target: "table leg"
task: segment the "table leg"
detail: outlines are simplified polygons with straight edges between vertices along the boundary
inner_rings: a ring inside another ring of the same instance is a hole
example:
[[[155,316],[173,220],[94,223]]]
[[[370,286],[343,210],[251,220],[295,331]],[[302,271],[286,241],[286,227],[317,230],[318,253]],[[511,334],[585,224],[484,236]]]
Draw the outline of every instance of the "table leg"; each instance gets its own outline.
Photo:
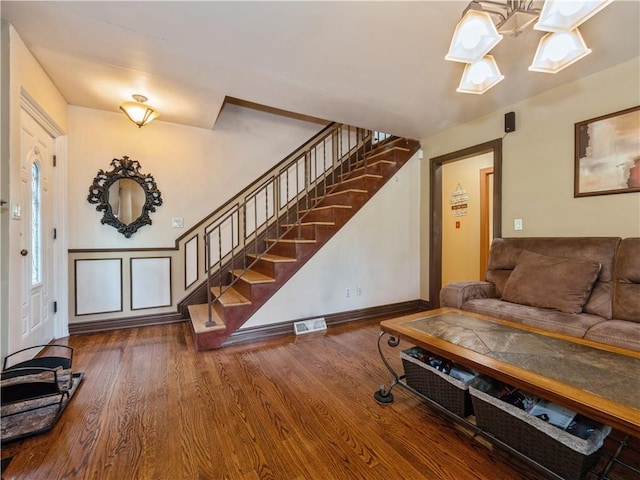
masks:
[[[404,375],[398,375],[398,374],[389,363],[383,354],[381,346],[382,339],[386,332],[381,332],[379,335],[377,345],[380,356],[384,364],[391,374],[393,378],[388,389],[383,383],[374,394],[374,399],[381,404],[389,404],[394,401],[394,397],[391,391],[396,385],[400,383],[400,380],[404,378]],[[386,343],[391,347],[396,347],[400,344],[400,339],[390,335]]]

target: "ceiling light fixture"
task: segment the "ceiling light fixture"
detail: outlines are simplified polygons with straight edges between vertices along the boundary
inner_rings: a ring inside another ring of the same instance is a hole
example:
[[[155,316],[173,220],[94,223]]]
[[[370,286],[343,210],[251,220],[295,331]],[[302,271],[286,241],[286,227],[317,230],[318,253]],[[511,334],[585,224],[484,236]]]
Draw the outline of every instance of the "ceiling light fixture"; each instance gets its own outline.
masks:
[[[556,73],[574,63],[590,53],[577,27],[608,5],[612,0],[581,1],[575,0],[546,0],[541,9],[534,7],[534,0],[473,0],[467,6],[460,21],[456,26],[446,60],[467,63],[457,92],[482,94],[503,79],[493,56],[487,55],[502,39],[504,35],[516,37],[538,20],[534,28],[548,32],[540,41],[534,60],[528,70],[547,73]]]
[[[154,108],[153,108],[145,104],[148,98],[139,94],[131,95],[135,101],[126,101],[121,104],[119,108],[125,113],[128,118],[140,128],[143,126],[148,124],[160,115]]]

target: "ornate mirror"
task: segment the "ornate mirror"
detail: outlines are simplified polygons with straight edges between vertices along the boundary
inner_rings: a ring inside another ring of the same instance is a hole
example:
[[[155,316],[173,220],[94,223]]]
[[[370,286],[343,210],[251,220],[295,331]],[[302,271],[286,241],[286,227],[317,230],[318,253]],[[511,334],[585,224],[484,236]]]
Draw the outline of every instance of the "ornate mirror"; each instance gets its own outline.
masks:
[[[111,163],[112,170],[107,172],[100,169],[89,189],[88,201],[92,204],[97,204],[96,210],[104,212],[101,223],[111,225],[128,238],[142,226],[152,224],[149,214],[162,204],[161,192],[157,188],[154,178],[149,174],[144,175],[139,171],[141,167],[139,162],[124,155],[121,159],[113,159]]]

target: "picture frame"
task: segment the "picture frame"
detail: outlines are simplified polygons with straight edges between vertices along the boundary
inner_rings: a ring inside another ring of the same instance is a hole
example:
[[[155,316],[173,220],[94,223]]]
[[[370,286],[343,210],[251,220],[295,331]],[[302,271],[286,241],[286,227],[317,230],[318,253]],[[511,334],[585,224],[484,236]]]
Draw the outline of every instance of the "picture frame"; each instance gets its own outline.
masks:
[[[574,198],[599,195],[640,192],[640,105],[627,109],[576,123],[575,128],[575,159],[574,182]]]

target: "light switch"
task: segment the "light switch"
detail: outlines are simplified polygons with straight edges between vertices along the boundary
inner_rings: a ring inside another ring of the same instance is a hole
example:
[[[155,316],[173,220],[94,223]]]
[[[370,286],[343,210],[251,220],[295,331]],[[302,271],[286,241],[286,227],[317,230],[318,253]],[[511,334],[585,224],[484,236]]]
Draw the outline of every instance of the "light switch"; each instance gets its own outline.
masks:
[[[523,230],[523,220],[521,219],[515,219],[514,222],[514,230],[519,231]]]
[[[172,227],[175,228],[182,228],[184,227],[184,223],[183,218],[178,217],[174,217],[173,219],[172,217]]]
[[[18,203],[13,203],[12,205],[11,214],[11,218],[17,220],[21,219],[21,207]]]

